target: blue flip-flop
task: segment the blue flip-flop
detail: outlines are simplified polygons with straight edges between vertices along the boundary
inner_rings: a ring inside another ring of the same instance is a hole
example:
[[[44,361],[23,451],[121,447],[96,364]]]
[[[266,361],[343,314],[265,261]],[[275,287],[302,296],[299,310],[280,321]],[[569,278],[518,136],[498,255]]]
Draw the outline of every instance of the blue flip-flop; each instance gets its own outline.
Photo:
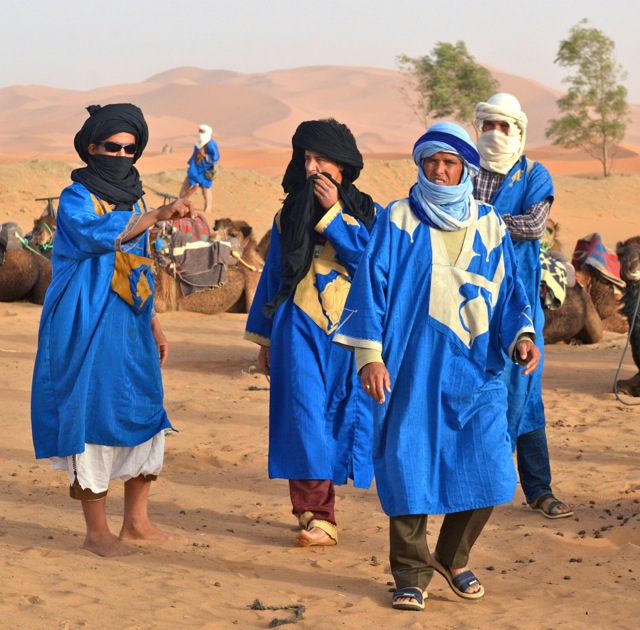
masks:
[[[424,601],[427,597],[427,593],[416,587],[405,587],[394,592],[392,600],[392,607],[399,610],[418,611],[423,611],[425,606]],[[413,601],[407,602],[397,602],[397,600],[402,598],[409,598]]]
[[[465,599],[473,600],[482,598],[485,592],[483,587],[470,569],[454,577],[452,575],[449,568],[441,562],[435,555],[433,558],[433,565],[435,570],[446,579],[453,592],[458,596]],[[478,584],[481,588],[476,592],[469,593],[465,591],[470,587]]]

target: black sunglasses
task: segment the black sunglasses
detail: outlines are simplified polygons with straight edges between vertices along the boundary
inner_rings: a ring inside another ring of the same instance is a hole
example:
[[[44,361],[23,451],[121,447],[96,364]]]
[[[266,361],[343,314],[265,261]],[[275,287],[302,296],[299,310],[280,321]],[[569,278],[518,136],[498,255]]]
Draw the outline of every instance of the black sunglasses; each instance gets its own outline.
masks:
[[[99,146],[102,146],[107,152],[112,153],[117,153],[124,149],[125,154],[130,155],[134,155],[136,151],[136,143],[128,144],[122,144],[114,142],[109,141],[99,142]]]

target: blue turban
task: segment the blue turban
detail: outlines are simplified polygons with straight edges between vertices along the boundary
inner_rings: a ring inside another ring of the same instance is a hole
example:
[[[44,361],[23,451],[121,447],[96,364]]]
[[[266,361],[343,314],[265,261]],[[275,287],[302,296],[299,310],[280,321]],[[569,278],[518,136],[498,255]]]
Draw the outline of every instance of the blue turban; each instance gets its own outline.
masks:
[[[446,122],[433,124],[414,145],[413,158],[418,168],[418,182],[411,188],[409,200],[412,211],[422,221],[441,230],[452,231],[466,227],[471,222],[470,209],[470,200],[473,190],[472,178],[480,169],[480,156],[466,131],[457,124]],[[463,160],[463,172],[459,184],[452,186],[437,185],[429,181],[424,173],[422,164],[424,159],[440,152],[453,153]]]
[[[458,154],[464,160],[469,170],[475,173],[480,170],[480,156],[474,144],[465,130],[457,124],[446,122],[441,122],[433,125],[416,142],[413,149],[413,159],[417,166],[422,167],[422,160],[440,151]]]

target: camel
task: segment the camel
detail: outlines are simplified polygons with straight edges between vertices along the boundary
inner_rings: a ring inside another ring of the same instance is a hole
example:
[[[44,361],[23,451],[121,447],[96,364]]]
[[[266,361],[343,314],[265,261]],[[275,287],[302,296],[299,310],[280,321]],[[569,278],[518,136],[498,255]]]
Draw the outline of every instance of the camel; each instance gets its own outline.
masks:
[[[632,379],[622,379],[617,381],[616,386],[618,391],[634,397],[640,397],[640,319],[638,315],[640,303],[640,236],[630,238],[624,242],[619,242],[616,247],[616,253],[620,262],[620,275],[626,284],[622,302],[622,312],[627,318],[629,325],[629,339],[635,364],[639,371]]]
[[[236,265],[227,267],[227,282],[222,286],[183,296],[177,280],[166,267],[161,266],[157,255],[155,262],[155,308],[159,312],[182,310],[211,314],[223,312],[248,312],[253,300],[262,269],[265,261],[256,253],[256,242],[252,235],[252,229],[246,222],[227,219],[217,220],[210,240],[227,240],[236,238],[242,247],[242,258]]]
[[[3,248],[0,267],[0,302],[9,302],[25,300],[41,306],[44,302],[44,298],[51,281],[51,261],[37,252],[23,248],[21,240],[23,238],[21,230],[17,224],[4,224],[2,228],[9,225],[9,229],[0,229],[3,234],[8,237],[2,240]]]
[[[258,255],[262,257],[262,259],[266,261],[269,249],[271,236],[271,230],[268,230],[258,243],[256,247],[256,251]]]
[[[560,342],[591,344],[596,343],[602,339],[603,335],[602,322],[590,296],[578,282],[575,286],[567,288],[565,299],[561,307],[556,310],[545,310],[545,324],[543,330],[543,336],[545,344],[552,344]]]
[[[628,324],[620,312],[620,302],[621,294],[619,288],[609,281],[590,265],[583,265],[579,270],[575,271],[576,287],[568,287],[565,302],[557,311],[545,310],[546,321],[543,335],[546,343],[556,343],[561,341],[590,344],[602,340],[603,331],[626,333]],[[542,240],[549,253],[564,258],[561,252],[561,244],[558,238],[560,227],[558,223],[549,218],[545,236]]]
[[[34,225],[33,229],[26,237],[29,246],[43,254],[46,258],[51,259],[53,245],[56,228],[56,218],[48,214],[44,214],[34,221]]]

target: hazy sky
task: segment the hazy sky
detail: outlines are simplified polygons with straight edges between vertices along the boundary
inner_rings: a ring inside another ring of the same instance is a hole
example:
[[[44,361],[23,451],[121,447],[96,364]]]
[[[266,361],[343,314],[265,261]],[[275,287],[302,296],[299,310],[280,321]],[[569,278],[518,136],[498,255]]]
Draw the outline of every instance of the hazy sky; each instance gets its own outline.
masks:
[[[35,84],[82,90],[106,85],[140,82],[159,72],[185,66],[250,73],[315,65],[335,65],[395,68],[397,55],[421,56],[430,53],[437,42],[464,41],[475,59],[504,71],[562,89],[561,79],[569,73],[554,64],[560,41],[568,36],[570,28],[585,17],[615,42],[615,57],[629,75],[624,83],[629,92],[629,102],[640,104],[640,58],[637,33],[640,22],[640,0],[483,0],[474,4],[471,0],[325,0],[318,2],[299,0],[109,0],[0,0],[2,31],[0,39],[0,86]]]

